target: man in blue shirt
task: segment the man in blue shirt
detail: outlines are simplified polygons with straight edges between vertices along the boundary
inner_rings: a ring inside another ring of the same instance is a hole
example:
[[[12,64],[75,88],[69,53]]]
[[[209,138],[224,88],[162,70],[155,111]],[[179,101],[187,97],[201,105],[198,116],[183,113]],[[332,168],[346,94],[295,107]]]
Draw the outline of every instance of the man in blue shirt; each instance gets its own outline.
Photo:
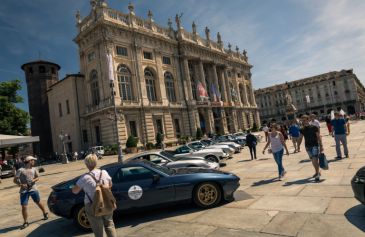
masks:
[[[300,134],[300,128],[296,121],[297,120],[294,120],[289,127],[289,134],[291,137],[295,151],[294,149],[294,153],[299,152],[300,152],[299,140]]]
[[[345,119],[342,118],[338,112],[334,112],[335,118],[331,122],[333,129],[333,134],[335,139],[336,147],[337,159],[341,159],[342,157],[340,145],[342,144],[344,148],[345,157],[347,158],[349,157],[348,155],[347,138],[348,132]]]

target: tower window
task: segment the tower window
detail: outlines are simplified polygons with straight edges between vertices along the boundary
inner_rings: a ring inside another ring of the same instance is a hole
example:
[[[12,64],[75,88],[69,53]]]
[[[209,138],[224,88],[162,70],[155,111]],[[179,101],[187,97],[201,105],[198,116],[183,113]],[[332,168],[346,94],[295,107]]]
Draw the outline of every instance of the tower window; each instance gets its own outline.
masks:
[[[152,60],[153,59],[152,54],[153,53],[144,51],[143,53],[144,57],[144,59],[147,59]]]
[[[44,66],[39,66],[39,73],[45,73],[46,70]]]

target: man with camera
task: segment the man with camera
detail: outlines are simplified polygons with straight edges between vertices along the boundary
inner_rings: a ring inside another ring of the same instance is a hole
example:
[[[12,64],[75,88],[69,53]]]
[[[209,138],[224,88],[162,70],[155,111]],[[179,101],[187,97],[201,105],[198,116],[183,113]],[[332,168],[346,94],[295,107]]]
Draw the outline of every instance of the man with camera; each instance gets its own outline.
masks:
[[[29,197],[31,197],[33,200],[42,211],[43,213],[43,220],[48,220],[48,214],[45,209],[44,205],[40,201],[40,196],[35,183],[39,181],[39,177],[38,170],[34,168],[36,158],[32,156],[27,156],[24,161],[25,167],[17,170],[14,178],[14,182],[20,187],[20,201],[22,208],[22,213],[24,221],[23,226],[22,224],[21,229],[23,229],[29,226],[28,220],[28,214],[27,209]]]

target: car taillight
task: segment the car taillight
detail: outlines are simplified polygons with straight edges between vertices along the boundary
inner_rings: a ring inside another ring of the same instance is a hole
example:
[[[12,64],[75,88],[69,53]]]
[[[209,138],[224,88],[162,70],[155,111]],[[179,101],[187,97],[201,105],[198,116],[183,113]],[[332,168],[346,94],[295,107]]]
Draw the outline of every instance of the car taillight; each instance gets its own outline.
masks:
[[[57,201],[57,196],[55,192],[52,192],[50,195],[49,200],[51,205],[52,204],[56,204],[58,200]]]

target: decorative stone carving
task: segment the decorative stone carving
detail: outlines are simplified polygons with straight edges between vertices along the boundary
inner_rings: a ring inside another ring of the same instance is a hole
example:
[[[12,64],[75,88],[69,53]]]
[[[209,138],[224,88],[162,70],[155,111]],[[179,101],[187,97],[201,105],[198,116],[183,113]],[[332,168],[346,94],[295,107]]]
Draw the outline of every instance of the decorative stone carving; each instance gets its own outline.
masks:
[[[247,52],[246,50],[243,50],[243,56],[245,61],[247,62],[248,59]]]
[[[223,44],[221,37],[220,32],[218,32],[217,35],[217,42],[221,47]]]
[[[206,25],[205,29],[205,33],[207,41],[210,41],[210,30]]]
[[[76,15],[76,22],[78,26],[81,22],[82,20],[81,17],[80,12],[81,11],[77,10]]]
[[[232,46],[229,42],[228,45],[229,52],[233,51],[231,49]]]
[[[172,23],[171,18],[168,18],[168,23],[169,29],[172,29]]]
[[[197,34],[195,21],[193,21],[192,26],[192,32],[195,36]]]
[[[134,6],[130,1],[128,5],[129,12],[131,15],[135,15],[134,8]]]
[[[149,22],[152,22],[150,23],[154,22],[153,17],[153,12],[152,14],[151,10],[148,10],[148,18]]]
[[[183,14],[181,12],[180,16],[177,14],[176,13],[175,20],[177,26],[177,29],[180,30],[181,28],[181,18]]]

